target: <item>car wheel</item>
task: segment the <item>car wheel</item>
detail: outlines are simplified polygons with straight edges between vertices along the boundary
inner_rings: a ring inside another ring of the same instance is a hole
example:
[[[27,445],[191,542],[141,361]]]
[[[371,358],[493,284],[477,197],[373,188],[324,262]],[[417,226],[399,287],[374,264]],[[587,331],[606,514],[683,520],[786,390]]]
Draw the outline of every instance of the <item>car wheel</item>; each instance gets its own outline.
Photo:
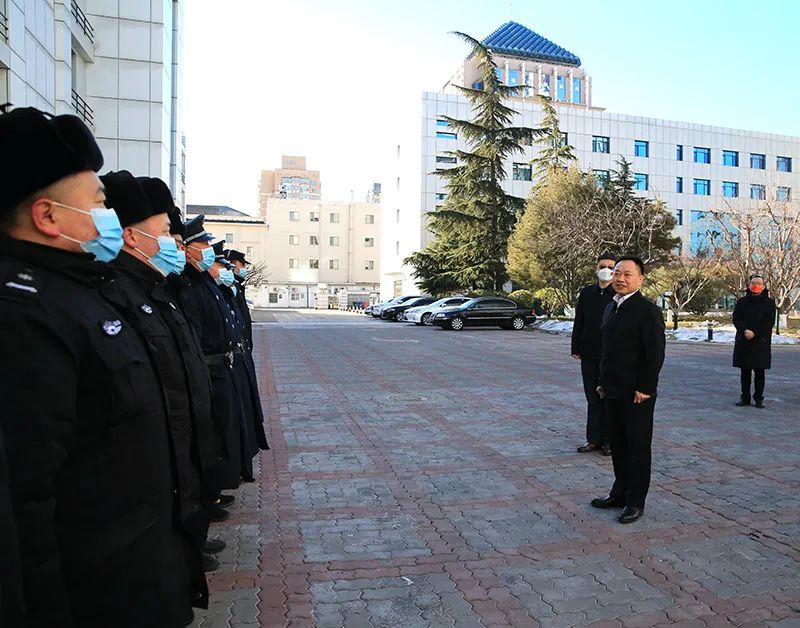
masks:
[[[525,321],[523,317],[519,316],[514,316],[516,317],[512,318],[511,325],[514,330],[520,330],[524,329],[525,325]]]
[[[423,325],[427,324],[431,316],[431,313],[430,313],[425,312],[421,317],[421,323],[419,323]]]
[[[464,321],[461,317],[457,316],[450,320],[450,324],[449,325],[451,330],[458,331],[462,330],[464,326]]]

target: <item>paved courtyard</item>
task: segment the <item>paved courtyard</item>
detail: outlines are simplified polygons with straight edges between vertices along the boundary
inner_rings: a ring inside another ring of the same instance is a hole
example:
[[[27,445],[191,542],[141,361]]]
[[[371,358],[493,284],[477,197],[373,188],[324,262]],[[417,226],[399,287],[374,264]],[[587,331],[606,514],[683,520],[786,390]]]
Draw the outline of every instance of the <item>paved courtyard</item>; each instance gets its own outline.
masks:
[[[195,628],[270,626],[380,628],[515,626],[800,626],[800,347],[777,347],[767,381],[767,409],[736,408],[738,372],[730,367],[730,347],[669,343],[656,414],[652,487],[644,518],[628,527],[616,523],[613,512],[590,509],[590,498],[605,495],[613,479],[610,458],[574,452],[584,436],[585,410],[578,364],[569,357],[569,337],[535,332],[468,330],[460,333],[382,322],[343,313],[257,312],[255,347],[271,450],[260,455],[258,481],[239,490],[229,520],[212,531],[229,543],[212,578],[210,611],[197,613]]]

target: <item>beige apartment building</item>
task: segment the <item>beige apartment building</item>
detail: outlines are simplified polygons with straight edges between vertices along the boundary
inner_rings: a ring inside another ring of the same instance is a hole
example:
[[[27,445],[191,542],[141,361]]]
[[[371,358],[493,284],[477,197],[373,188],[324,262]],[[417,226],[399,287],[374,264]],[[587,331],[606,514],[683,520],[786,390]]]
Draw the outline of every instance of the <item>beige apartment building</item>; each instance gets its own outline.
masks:
[[[306,200],[321,200],[321,183],[319,171],[310,170],[306,169],[306,158],[302,156],[282,156],[282,163],[279,169],[262,171],[260,185],[260,208],[263,217],[267,199],[274,196],[282,198]]]

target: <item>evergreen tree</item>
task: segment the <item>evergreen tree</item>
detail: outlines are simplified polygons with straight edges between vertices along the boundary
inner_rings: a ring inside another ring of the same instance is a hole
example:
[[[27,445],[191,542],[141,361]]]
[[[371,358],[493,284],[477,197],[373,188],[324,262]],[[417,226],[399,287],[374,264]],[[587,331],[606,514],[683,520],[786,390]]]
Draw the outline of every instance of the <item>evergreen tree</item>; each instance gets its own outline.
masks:
[[[560,128],[557,110],[554,106],[550,97],[538,95],[537,99],[542,109],[542,121],[537,130],[539,136],[537,141],[541,146],[538,156],[530,162],[535,168],[534,174],[540,185],[552,171],[562,171],[577,161],[572,146],[568,144]]]
[[[543,131],[510,125],[515,111],[504,103],[522,87],[503,85],[497,74],[491,51],[480,42],[463,33],[453,33],[472,46],[471,56],[477,60],[480,76],[478,88],[457,87],[472,105],[472,120],[460,120],[443,116],[447,123],[468,144],[469,149],[448,152],[459,160],[455,167],[437,169],[436,174],[447,181],[448,196],[443,206],[428,214],[428,228],[436,239],[424,249],[406,258],[405,263],[412,265],[420,287],[435,295],[458,290],[488,289],[500,290],[507,281],[506,262],[508,240],[524,205],[524,200],[505,193],[501,185],[506,178],[503,162],[512,154],[524,151],[519,142],[540,137]]]

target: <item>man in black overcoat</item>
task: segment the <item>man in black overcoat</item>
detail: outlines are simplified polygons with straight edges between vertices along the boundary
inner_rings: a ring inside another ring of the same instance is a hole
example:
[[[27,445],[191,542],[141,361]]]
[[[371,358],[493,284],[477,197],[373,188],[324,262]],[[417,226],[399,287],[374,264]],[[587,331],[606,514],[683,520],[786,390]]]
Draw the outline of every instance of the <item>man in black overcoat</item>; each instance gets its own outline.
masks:
[[[741,396],[737,406],[749,406],[751,402],[751,386],[755,374],[755,389],[752,398],[757,408],[764,408],[765,370],[771,368],[771,337],[776,315],[776,304],[770,297],[763,278],[759,275],[752,275],[747,294],[737,301],[732,317],[736,332],[733,360],[733,366],[741,370]]]

